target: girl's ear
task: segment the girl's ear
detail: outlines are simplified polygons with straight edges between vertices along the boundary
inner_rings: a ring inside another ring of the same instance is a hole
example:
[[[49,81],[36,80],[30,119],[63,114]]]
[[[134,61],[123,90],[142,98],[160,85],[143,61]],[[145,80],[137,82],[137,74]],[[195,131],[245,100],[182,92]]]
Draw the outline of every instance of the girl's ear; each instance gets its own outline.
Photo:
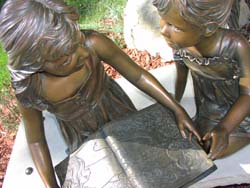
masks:
[[[213,22],[208,22],[210,23],[207,23],[204,25],[205,29],[204,34],[207,38],[208,37],[214,34],[217,30],[219,26],[217,23]]]

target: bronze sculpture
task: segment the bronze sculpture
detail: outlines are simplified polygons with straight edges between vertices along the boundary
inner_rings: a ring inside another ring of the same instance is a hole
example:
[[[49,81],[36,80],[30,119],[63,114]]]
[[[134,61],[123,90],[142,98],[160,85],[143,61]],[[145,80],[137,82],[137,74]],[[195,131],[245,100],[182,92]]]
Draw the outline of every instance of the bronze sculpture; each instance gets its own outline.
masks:
[[[0,16],[0,40],[8,54],[8,66],[12,79],[12,85],[15,90],[16,96],[25,127],[26,136],[33,160],[43,181],[47,187],[59,187],[56,181],[50,156],[44,133],[42,111],[47,110],[55,114],[60,124],[64,136],[69,146],[70,152],[74,151],[89,135],[102,127],[106,122],[118,118],[123,115],[133,112],[135,108],[121,88],[110,78],[106,75],[101,61],[104,61],[112,66],[137,87],[154,98],[160,103],[174,112],[181,134],[186,137],[186,132],[194,133],[200,141],[199,135],[192,125],[192,122],[185,111],[178,103],[160,84],[151,74],[141,68],[136,64],[108,38],[97,32],[89,30],[80,31],[79,27],[77,23],[79,17],[75,8],[68,6],[61,0],[8,0],[2,8]]]
[[[225,156],[238,150],[250,142],[250,47],[248,41],[238,33],[221,27],[228,19],[234,0],[225,1],[217,0],[155,0],[153,3],[157,8],[161,18],[161,32],[167,42],[175,51],[177,74],[175,98],[180,101],[184,92],[187,78],[187,74],[189,70],[192,74],[197,111],[194,121],[195,126],[203,138],[204,143],[204,147],[209,153],[209,157],[213,159]]]

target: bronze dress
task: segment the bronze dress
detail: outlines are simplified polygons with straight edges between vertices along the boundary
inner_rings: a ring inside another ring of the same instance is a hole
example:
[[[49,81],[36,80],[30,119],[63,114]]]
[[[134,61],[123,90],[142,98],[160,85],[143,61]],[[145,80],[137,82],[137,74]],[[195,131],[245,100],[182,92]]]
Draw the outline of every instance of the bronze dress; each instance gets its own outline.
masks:
[[[72,152],[78,148],[90,134],[95,132],[102,127],[107,122],[118,118],[136,110],[134,106],[129,98],[118,84],[106,74],[104,67],[100,61],[93,58],[98,58],[93,55],[92,60],[84,65],[89,69],[90,74],[86,80],[81,86],[74,96],[68,98],[58,102],[51,102],[41,97],[41,85],[42,73],[37,73],[32,75],[24,81],[22,83],[22,87],[20,87],[19,83],[13,83],[13,87],[16,88],[16,94],[17,98],[24,106],[40,110],[41,111],[47,110],[55,115],[60,125],[64,137],[69,147],[69,151]],[[89,33],[86,30],[86,42]],[[22,91],[23,85],[26,85],[24,91]],[[92,49],[91,53],[95,53]]]
[[[239,80],[241,76],[242,71],[239,63],[232,59],[232,53],[235,49],[237,44],[230,37],[225,34],[223,39],[223,43],[227,45],[221,46],[220,52],[221,56],[219,57],[207,58],[201,57],[195,57],[188,53],[187,51],[181,50],[176,51],[175,56],[176,62],[180,63],[184,66],[188,67],[191,73],[193,81],[195,97],[196,106],[197,110],[194,120],[196,126],[199,132],[203,135],[209,130],[210,130],[219,123],[229,110],[238,98],[240,94]],[[246,117],[241,123],[239,127],[234,132],[250,132],[250,117]]]

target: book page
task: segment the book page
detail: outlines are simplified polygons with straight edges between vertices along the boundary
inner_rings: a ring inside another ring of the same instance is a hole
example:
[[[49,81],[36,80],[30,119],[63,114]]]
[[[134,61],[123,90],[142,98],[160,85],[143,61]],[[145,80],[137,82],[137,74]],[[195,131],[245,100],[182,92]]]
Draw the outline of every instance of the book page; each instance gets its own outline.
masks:
[[[124,172],[116,158],[114,154],[103,138],[101,132],[97,133],[99,134],[94,135],[75,152],[66,160],[64,161],[56,167],[56,171],[59,178],[62,183],[62,188],[79,188],[83,187],[96,188],[132,188]]]

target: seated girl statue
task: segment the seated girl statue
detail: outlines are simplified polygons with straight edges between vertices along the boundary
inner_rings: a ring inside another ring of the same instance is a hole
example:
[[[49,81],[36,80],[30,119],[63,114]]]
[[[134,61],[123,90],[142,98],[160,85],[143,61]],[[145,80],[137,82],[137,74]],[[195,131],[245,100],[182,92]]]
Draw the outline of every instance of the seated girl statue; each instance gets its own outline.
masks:
[[[80,31],[77,21],[79,17],[76,9],[68,5],[61,0],[9,0],[3,5],[0,16],[0,40],[8,54],[8,68],[10,72],[13,86],[25,127],[26,136],[33,160],[40,175],[47,188],[52,187],[58,187],[55,176],[44,132],[42,111],[47,110],[55,115],[59,123],[70,152],[75,151],[84,141],[88,136],[104,126],[106,122],[116,119],[129,113],[133,113],[136,109],[124,91],[105,73],[102,60],[113,67],[134,85],[155,99],[164,106],[174,112],[180,133],[185,137],[187,133],[194,133],[199,140],[199,135],[193,127],[192,122],[186,112],[178,103],[151,74],[141,68],[135,63],[109,39],[96,31],[88,30]]]
[[[221,1],[223,0],[155,0],[153,3],[157,8],[161,18],[161,32],[169,46],[175,50],[177,72],[176,89],[175,98],[180,102],[186,85],[188,70],[190,70],[193,81],[197,112],[194,118],[194,124],[199,133],[202,137],[204,142],[203,146],[207,151],[211,160],[231,154],[250,143],[250,46],[247,40],[238,33],[221,27],[227,20],[230,14],[233,0]]]

